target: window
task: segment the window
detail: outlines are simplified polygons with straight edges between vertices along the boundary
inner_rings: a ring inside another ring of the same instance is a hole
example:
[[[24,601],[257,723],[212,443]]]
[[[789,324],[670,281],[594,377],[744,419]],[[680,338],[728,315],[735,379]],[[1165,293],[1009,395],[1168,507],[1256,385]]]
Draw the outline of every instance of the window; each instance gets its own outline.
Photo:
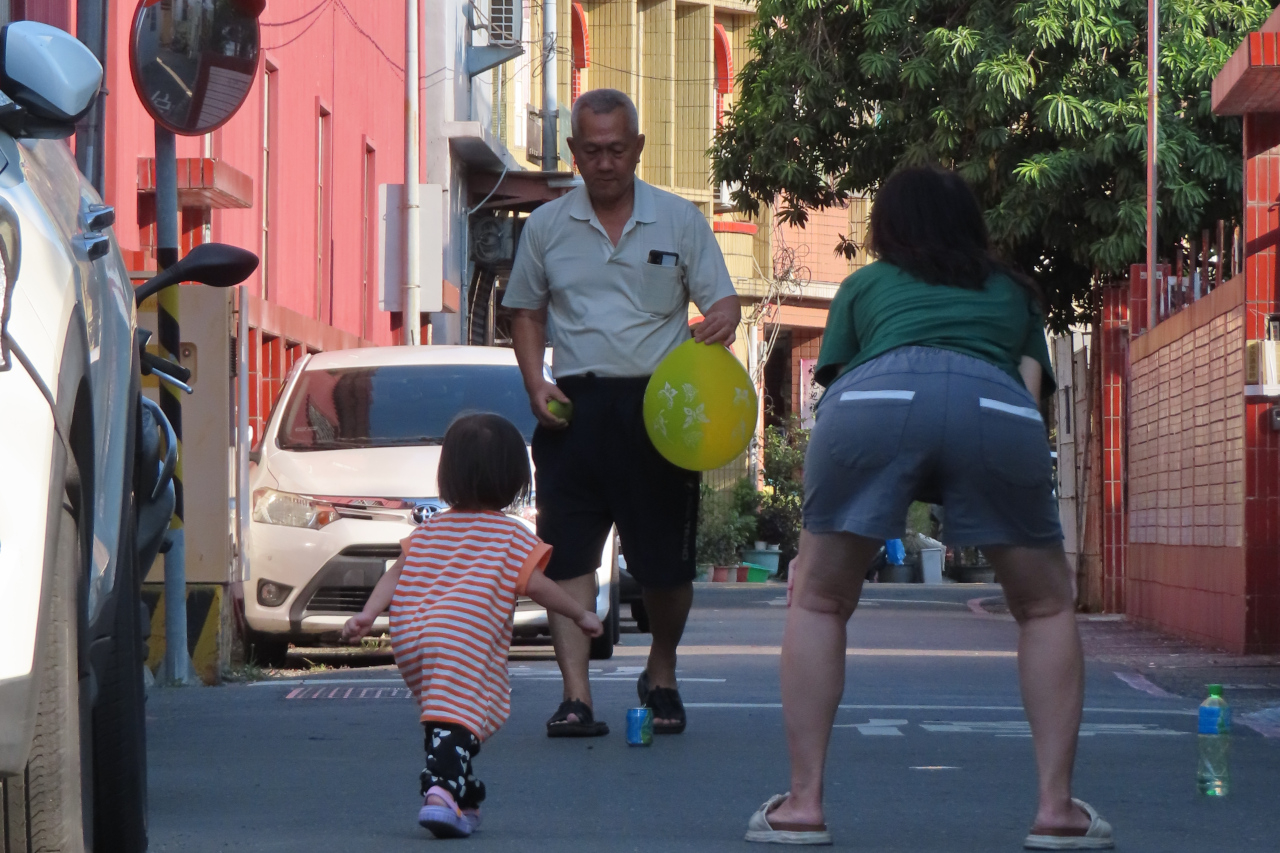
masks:
[[[572,61],[571,66],[571,104],[583,92],[584,83],[583,76],[590,62],[590,42],[586,16],[581,3],[574,2],[571,6]]]
[[[367,339],[372,336],[371,323],[373,310],[370,299],[376,284],[376,270],[377,208],[378,202],[375,155],[375,148],[366,140],[364,147],[362,178],[362,194],[363,204],[361,248],[362,265],[361,290],[361,335]]]
[[[714,28],[714,51],[716,82],[715,97],[715,125],[718,129],[723,123],[724,118],[730,108],[734,73],[730,43],[723,24],[715,23]]]
[[[323,106],[319,106],[317,118],[316,167],[316,230],[315,263],[316,277],[315,282],[316,318],[332,325],[333,320],[332,293],[332,279],[329,273],[329,254],[330,244],[329,231],[330,213],[329,209],[330,152],[331,144],[329,131],[331,112]]]
[[[259,187],[261,215],[260,282],[260,296],[265,300],[271,296],[271,272],[274,259],[271,228],[272,200],[275,176],[272,170],[272,153],[276,139],[277,71],[270,63],[265,63],[263,75],[261,116],[262,120],[262,160]]]
[[[305,371],[294,388],[276,439],[281,449],[302,451],[376,447],[440,445],[450,424],[462,413],[494,412],[513,422],[529,442],[536,424],[530,410],[520,371],[515,365],[436,365],[401,365]]]

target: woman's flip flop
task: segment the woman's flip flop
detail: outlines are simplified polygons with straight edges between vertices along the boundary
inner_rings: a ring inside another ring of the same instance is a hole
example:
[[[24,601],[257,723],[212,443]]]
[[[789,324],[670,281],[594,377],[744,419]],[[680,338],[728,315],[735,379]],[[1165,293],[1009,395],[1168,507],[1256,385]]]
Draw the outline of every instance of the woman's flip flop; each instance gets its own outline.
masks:
[[[789,794],[780,794],[771,798],[765,803],[750,818],[745,840],[749,842],[803,845],[832,845],[832,836],[825,824],[813,825],[785,823],[770,824],[768,815],[786,800]]]
[[[546,724],[548,737],[594,737],[607,735],[609,731],[608,725],[602,721],[595,721],[591,708],[579,700],[564,700]],[[577,717],[577,722],[567,719],[571,714]]]
[[[1112,828],[1108,822],[1103,819],[1093,807],[1078,798],[1071,801],[1090,818],[1090,825],[1085,830],[1039,830],[1033,829],[1024,841],[1024,848],[1031,850],[1096,850],[1113,848]]]

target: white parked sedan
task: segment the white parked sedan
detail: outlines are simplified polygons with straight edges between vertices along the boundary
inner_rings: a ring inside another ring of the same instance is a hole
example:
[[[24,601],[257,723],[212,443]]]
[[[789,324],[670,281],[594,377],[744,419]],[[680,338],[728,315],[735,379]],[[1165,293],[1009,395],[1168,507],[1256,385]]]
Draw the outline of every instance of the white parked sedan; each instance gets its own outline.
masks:
[[[251,475],[252,512],[249,542],[249,574],[241,589],[251,654],[261,663],[280,664],[290,643],[333,641],[350,615],[360,612],[377,580],[400,554],[400,542],[414,526],[447,506],[438,497],[436,476],[443,434],[458,414],[491,411],[510,419],[530,442],[535,424],[513,350],[463,345],[365,348],[314,354],[297,363],[250,459],[256,464]],[[618,567],[614,537],[608,537],[597,573],[597,615],[606,623],[606,632],[592,643],[592,658],[610,658],[618,633]],[[522,597],[514,616],[515,636],[535,636],[547,632],[546,612]],[[508,511],[533,529],[533,501]],[[375,623],[374,633],[387,630],[385,615]]]

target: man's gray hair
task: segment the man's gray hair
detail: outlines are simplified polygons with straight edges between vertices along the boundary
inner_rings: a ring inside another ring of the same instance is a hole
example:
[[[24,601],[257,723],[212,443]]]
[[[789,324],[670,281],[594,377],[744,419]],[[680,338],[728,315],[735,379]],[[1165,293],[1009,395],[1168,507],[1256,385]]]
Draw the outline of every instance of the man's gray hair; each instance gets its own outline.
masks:
[[[582,110],[586,109],[597,115],[607,115],[619,109],[625,110],[628,130],[632,135],[639,135],[638,111],[631,98],[625,93],[616,89],[602,88],[590,90],[579,95],[573,103],[571,115],[571,131],[575,137],[581,133],[580,114]]]

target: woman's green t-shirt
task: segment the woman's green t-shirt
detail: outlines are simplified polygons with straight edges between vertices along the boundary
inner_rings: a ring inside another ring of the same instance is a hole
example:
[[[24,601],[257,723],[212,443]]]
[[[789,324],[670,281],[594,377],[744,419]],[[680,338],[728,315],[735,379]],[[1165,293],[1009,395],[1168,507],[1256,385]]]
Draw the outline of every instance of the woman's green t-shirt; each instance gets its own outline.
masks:
[[[1055,387],[1042,316],[1023,288],[1005,274],[993,274],[980,290],[928,284],[888,262],[877,261],[845,278],[830,306],[814,379],[825,387],[849,370],[903,346],[933,347],[966,354],[990,363],[1022,382],[1018,369],[1022,356],[1032,357],[1043,367],[1042,393],[1047,396]]]

